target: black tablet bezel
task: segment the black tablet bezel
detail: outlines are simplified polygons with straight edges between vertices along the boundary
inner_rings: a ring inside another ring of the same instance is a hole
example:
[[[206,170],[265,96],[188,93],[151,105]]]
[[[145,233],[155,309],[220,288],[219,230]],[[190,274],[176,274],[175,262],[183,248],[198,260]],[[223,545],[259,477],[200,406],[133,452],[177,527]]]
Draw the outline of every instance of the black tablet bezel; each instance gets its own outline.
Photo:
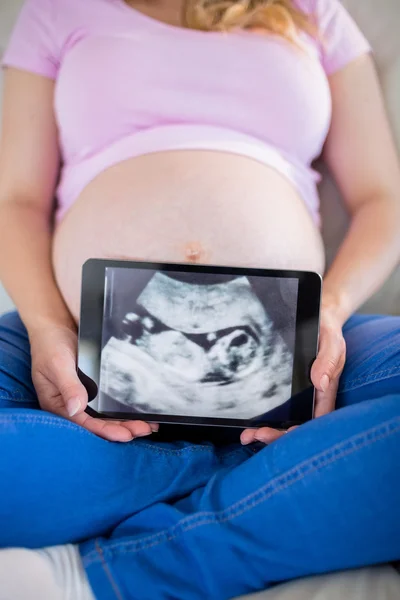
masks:
[[[167,272],[172,271],[201,272],[243,276],[294,278],[299,280],[296,325],[295,349],[291,400],[267,413],[266,417],[262,416],[250,420],[135,413],[107,412],[98,412],[88,405],[86,410],[91,415],[102,419],[135,420],[172,424],[236,427],[242,428],[268,426],[283,429],[300,424],[313,418],[315,391],[310,378],[311,367],[317,353],[319,333],[319,320],[322,279],[319,274],[308,271],[265,269],[253,268],[174,263],[146,262],[123,260],[97,259],[93,258],[85,261],[82,270],[81,307],[80,313],[78,359],[78,372],[89,393],[90,402],[96,397],[100,371],[104,297],[105,268],[112,267],[131,269],[148,269]],[[89,342],[93,351],[91,360],[92,378],[84,372],[84,361],[82,357],[82,345],[84,341]],[[92,374],[97,374],[96,380]]]

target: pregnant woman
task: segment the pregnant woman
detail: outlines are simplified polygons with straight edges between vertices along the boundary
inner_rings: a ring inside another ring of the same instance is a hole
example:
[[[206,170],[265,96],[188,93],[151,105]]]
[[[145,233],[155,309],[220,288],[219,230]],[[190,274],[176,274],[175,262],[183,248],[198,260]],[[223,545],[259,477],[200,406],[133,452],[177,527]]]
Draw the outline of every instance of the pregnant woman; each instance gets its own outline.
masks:
[[[5,57],[5,90],[0,169],[0,276],[19,310],[0,319],[0,426],[1,430],[0,577],[6,598],[143,599],[226,599],[302,576],[392,561],[400,558],[400,480],[400,318],[351,316],[390,274],[400,257],[400,174],[368,43],[338,0],[192,0],[183,6],[181,0],[26,0]],[[158,427],[141,422],[110,423],[90,418],[84,411],[88,397],[75,372],[81,265],[89,256],[324,271],[316,175],[310,164],[323,151],[352,217],[350,229],[324,281],[319,352],[311,373],[317,392],[316,419],[285,435],[269,429],[243,431],[240,445],[219,448],[211,444],[135,439],[152,434]]]

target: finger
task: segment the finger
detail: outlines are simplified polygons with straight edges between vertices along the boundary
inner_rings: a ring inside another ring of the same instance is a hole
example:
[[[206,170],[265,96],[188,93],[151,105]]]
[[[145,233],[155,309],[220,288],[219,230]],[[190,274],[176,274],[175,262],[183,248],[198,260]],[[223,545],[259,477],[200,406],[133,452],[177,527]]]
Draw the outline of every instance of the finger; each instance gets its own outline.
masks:
[[[127,428],[132,434],[134,438],[142,437],[150,435],[157,430],[153,429],[150,423],[145,422],[141,421],[121,421],[121,425]]]
[[[328,335],[322,338],[319,351],[316,359],[313,364],[311,371],[311,380],[316,389],[322,392],[327,391],[331,382],[339,376],[344,367],[346,355],[346,346],[343,337],[338,335]]]
[[[267,444],[271,443],[277,440],[287,433],[284,431],[279,431],[275,429],[267,427],[256,430],[255,440]]]
[[[336,399],[339,381],[338,377],[331,381],[326,391],[316,390],[314,417],[317,418],[325,415],[330,413],[335,409]]]
[[[116,442],[127,442],[131,441],[136,437],[141,437],[144,435],[150,435],[152,432],[145,422],[134,422],[136,426],[132,432],[129,426],[128,428],[126,425],[133,422],[125,422],[118,421],[97,419],[92,417],[86,413],[82,413],[71,418],[72,421],[98,436],[109,441]]]
[[[254,442],[255,440],[256,429],[246,429],[241,433],[240,440],[242,445],[247,445]]]
[[[86,389],[79,379],[74,359],[69,354],[54,356],[52,363],[52,370],[54,383],[58,389],[62,397],[68,416],[72,417],[83,412],[87,406],[88,396]]]
[[[256,441],[259,441],[265,443],[269,443],[278,439],[285,434],[285,431],[279,431],[275,429],[267,427],[256,429],[248,429],[243,431],[240,437],[241,445],[247,445]]]
[[[72,420],[99,436],[109,441],[126,442],[138,438],[151,435],[154,431],[148,423],[141,421],[119,421],[98,419],[91,417],[85,413],[83,413],[70,420]]]
[[[72,417],[68,416],[62,396],[60,395],[50,398],[46,398],[41,401],[41,407],[49,412],[59,415],[83,427],[92,433],[109,441],[114,441],[123,442],[130,441],[136,437],[141,437],[149,435],[158,430],[158,424],[148,424],[141,421],[123,421],[105,420],[92,417],[85,412],[81,412]]]

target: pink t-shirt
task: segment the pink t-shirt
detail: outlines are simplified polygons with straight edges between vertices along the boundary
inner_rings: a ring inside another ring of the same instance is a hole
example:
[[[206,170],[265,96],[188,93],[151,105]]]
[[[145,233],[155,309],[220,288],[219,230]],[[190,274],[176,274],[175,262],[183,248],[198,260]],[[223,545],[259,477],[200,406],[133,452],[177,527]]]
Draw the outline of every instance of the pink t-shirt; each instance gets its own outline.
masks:
[[[321,35],[319,42],[304,33],[300,34],[301,50],[277,36],[240,31],[236,33],[205,32],[179,28],[159,22],[127,6],[123,0],[26,0],[2,63],[56,80],[55,111],[59,128],[63,165],[57,195],[58,200],[57,219],[61,218],[90,181],[107,167],[129,158],[162,150],[185,149],[202,149],[226,151],[252,157],[276,169],[291,181],[303,198],[315,221],[319,223],[318,176],[310,164],[321,152],[331,121],[331,97],[327,77],[360,55],[370,51],[370,46],[339,0],[295,0],[303,11],[314,16]]]

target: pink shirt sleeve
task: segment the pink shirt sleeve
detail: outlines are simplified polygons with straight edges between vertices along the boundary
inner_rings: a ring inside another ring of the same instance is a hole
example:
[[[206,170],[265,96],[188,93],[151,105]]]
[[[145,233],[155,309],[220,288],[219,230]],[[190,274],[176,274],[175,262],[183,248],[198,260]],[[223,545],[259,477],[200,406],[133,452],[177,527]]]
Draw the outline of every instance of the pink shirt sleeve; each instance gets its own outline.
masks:
[[[54,6],[55,0],[26,0],[13,31],[11,39],[2,59],[3,66],[13,67],[55,79],[57,75],[59,64],[58,56],[59,52],[56,44],[57,34],[54,23]]]
[[[351,16],[339,0],[314,0],[314,12],[321,37],[321,46],[322,64],[326,73],[329,75],[339,70],[358,57],[371,51],[371,46]]]

